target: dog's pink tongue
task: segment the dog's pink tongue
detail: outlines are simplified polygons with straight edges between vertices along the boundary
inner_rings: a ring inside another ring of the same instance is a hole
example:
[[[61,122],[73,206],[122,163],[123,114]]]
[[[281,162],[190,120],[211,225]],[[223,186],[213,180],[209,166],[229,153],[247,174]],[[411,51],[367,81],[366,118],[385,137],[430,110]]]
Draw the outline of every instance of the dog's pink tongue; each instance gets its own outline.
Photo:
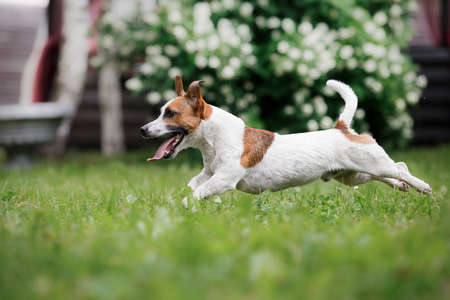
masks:
[[[157,151],[154,157],[152,158],[148,158],[147,161],[153,161],[158,160],[164,157],[165,151],[170,144],[174,141],[176,137],[174,136],[162,143],[161,145]]]

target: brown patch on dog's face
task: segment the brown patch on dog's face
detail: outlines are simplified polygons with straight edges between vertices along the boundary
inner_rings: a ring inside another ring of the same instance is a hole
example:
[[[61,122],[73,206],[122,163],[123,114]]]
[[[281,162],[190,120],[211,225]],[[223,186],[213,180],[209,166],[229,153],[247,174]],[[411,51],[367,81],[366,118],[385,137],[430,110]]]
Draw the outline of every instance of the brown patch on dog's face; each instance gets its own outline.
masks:
[[[360,135],[354,134],[350,132],[346,123],[340,120],[339,119],[334,127],[334,128],[339,130],[344,134],[346,138],[352,142],[353,142],[361,144],[377,144],[374,138],[367,134],[362,134]]]
[[[168,126],[181,127],[185,129],[189,133],[194,132],[201,123],[201,119],[198,114],[184,96],[179,96],[174,99],[166,108],[164,112],[163,118],[165,122]]]
[[[244,133],[244,151],[241,157],[241,165],[245,168],[249,168],[254,166],[261,161],[269,148],[273,142],[274,138],[274,133],[266,130],[256,129],[251,128],[246,125]]]

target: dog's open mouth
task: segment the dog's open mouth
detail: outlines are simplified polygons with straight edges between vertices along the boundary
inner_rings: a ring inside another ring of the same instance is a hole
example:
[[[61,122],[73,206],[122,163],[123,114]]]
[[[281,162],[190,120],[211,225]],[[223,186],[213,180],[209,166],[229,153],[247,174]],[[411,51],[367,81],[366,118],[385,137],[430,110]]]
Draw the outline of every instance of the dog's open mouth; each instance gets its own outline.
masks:
[[[161,145],[153,158],[148,158],[147,161],[151,161],[158,160],[162,158],[167,158],[165,159],[171,158],[175,151],[177,146],[180,144],[184,137],[184,134],[180,132],[171,133],[172,136],[164,142]]]

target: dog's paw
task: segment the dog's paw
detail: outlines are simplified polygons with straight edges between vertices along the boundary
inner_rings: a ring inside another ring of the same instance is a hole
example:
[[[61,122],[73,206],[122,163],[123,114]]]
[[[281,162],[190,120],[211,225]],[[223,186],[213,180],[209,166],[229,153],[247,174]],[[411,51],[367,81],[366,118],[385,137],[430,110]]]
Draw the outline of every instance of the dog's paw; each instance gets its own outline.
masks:
[[[400,181],[399,182],[398,190],[405,192],[409,192],[409,186],[406,182]]]

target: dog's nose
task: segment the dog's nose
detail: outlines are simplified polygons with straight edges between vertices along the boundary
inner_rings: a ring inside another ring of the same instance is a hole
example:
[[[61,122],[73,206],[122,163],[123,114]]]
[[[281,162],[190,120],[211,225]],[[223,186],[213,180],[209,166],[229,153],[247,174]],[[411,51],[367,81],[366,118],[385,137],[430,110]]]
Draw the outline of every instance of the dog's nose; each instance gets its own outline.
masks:
[[[140,128],[141,135],[144,137],[147,137],[147,128],[148,127],[144,126]]]

